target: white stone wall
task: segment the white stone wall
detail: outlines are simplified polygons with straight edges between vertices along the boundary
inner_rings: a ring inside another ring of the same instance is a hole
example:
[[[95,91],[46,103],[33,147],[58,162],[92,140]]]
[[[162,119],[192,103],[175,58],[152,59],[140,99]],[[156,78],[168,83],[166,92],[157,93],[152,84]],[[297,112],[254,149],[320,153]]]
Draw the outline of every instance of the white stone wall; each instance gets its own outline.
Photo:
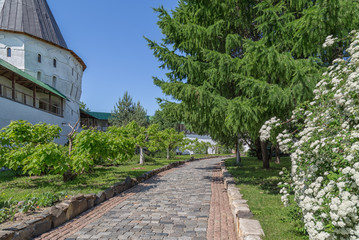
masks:
[[[25,49],[24,36],[17,34],[2,32],[0,32],[0,58],[6,61],[20,69],[23,70],[25,69]],[[10,46],[11,50],[11,57],[7,57],[7,50]]]
[[[0,9],[1,11],[4,5],[5,1],[6,0],[0,0]]]
[[[8,62],[18,68],[37,78],[38,72],[41,72],[41,81],[55,88],[67,97],[70,101],[64,101],[64,117],[61,122],[73,124],[76,123],[79,118],[80,113],[79,108],[79,103],[81,96],[83,70],[82,66],[72,54],[66,50],[56,46],[26,35],[16,33],[0,32],[0,58]],[[5,115],[14,116],[14,120],[19,120],[15,116],[19,116],[15,114],[10,114],[3,110],[2,104],[0,104],[0,112]],[[58,123],[52,122],[53,118],[45,118],[41,121],[56,125]],[[12,56],[7,58],[7,48],[12,48]],[[41,63],[38,62],[38,54],[41,54]],[[53,66],[53,59],[56,59],[56,67]],[[53,77],[56,77],[56,85],[53,84]],[[24,120],[28,120],[25,115],[20,115],[24,117]],[[0,123],[0,128],[4,127],[1,121]],[[15,108],[11,111],[20,111]],[[32,107],[30,111],[34,110]]]
[[[70,132],[70,128],[66,126],[62,126],[64,122],[64,118],[57,116],[35,108],[0,97],[0,109],[1,107],[0,116],[0,128],[4,127],[10,124],[11,120],[20,120],[24,119],[34,124],[41,122],[49,123],[59,125],[63,130],[61,134],[61,138],[54,141],[60,144],[64,144],[68,141],[66,135]]]

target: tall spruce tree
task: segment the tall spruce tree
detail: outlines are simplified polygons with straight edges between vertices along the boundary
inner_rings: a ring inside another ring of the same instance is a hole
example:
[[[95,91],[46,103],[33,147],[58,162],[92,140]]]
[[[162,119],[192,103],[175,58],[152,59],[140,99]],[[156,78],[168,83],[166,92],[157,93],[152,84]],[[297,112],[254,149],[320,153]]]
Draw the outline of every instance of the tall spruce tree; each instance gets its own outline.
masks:
[[[169,128],[172,128],[178,131],[181,121],[179,116],[177,116],[177,112],[172,110],[172,107],[173,103],[167,101],[165,102],[160,103],[160,110],[157,110],[154,115],[150,120],[151,125],[152,124],[158,124],[159,128],[161,131]]]
[[[109,120],[110,124],[116,126],[125,126],[134,120],[138,125],[143,126],[147,126],[148,124],[147,113],[145,109],[141,106],[140,102],[137,102],[137,104],[133,102],[132,98],[127,91],[126,91],[123,96],[123,97],[119,99],[118,103],[115,104],[114,109]]]
[[[184,121],[190,124],[197,133],[208,132],[213,138],[222,142],[230,141],[238,146],[238,138],[244,133],[250,136],[254,142],[258,139],[258,132],[262,124],[274,115],[286,119],[292,110],[298,103],[308,100],[312,97],[312,89],[320,78],[322,68],[340,55],[345,54],[346,42],[342,42],[328,51],[323,49],[322,45],[327,35],[344,36],[353,29],[358,28],[358,4],[351,0],[322,0],[318,1],[306,0],[268,0],[264,1],[250,0],[215,0],[211,1],[197,0],[180,0],[177,8],[169,14],[163,7],[155,9],[159,15],[158,25],[165,36],[161,44],[147,39],[154,54],[162,63],[161,67],[170,70],[167,74],[168,80],[154,79],[155,84],[161,87],[164,93],[170,95],[180,101],[176,109],[183,114]],[[262,143],[263,166],[269,168],[269,161],[266,143]]]

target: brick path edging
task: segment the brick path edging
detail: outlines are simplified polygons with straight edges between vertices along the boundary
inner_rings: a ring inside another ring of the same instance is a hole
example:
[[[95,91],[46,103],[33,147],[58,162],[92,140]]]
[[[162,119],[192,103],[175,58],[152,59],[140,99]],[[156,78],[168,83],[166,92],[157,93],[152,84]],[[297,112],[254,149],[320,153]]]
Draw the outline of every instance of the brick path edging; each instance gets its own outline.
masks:
[[[4,227],[0,226],[0,240],[24,240],[31,239],[59,226],[107,200],[125,191],[162,172],[184,164],[188,162],[219,157],[217,156],[203,158],[192,158],[187,160],[174,162],[170,164],[154,170],[145,173],[135,179],[127,177],[125,181],[116,183],[104,191],[97,194],[77,195],[61,202],[51,207],[40,213],[34,215],[33,219],[21,222],[17,222],[13,224],[6,224]]]
[[[221,165],[222,172],[224,180],[224,186],[227,190],[227,192],[232,213],[234,218],[236,230],[237,235],[240,240],[261,240],[263,235],[265,235],[259,221],[252,219],[253,215],[249,208],[248,203],[247,205],[247,200],[242,199],[242,194],[241,196],[239,189],[235,185],[235,180],[227,170],[225,164],[224,160],[222,160]]]

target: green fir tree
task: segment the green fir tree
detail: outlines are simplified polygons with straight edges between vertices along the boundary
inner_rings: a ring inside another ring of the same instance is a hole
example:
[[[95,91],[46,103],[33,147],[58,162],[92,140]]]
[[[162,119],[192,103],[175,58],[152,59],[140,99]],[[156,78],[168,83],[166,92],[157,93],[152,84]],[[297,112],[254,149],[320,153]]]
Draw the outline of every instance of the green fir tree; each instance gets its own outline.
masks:
[[[352,29],[358,28],[358,4],[350,0],[323,0],[319,1],[303,0],[268,0],[264,1],[248,0],[215,0],[211,1],[195,0],[180,0],[177,8],[169,14],[163,7],[155,9],[159,16],[158,25],[165,37],[160,44],[147,39],[150,47],[154,52],[155,57],[162,62],[161,68],[168,70],[167,81],[155,78],[154,83],[162,88],[164,93],[180,101],[175,108],[197,133],[208,133],[218,142],[236,144],[238,150],[240,144],[239,139],[244,134],[251,137],[253,142],[257,141],[261,125],[274,115],[286,119],[297,104],[312,98],[312,91],[323,70],[332,60],[344,54],[348,43],[342,42],[328,51],[323,49],[322,44],[328,35],[339,37],[347,35]],[[269,161],[266,143],[261,143],[263,166],[269,169]],[[237,153],[237,163],[241,158]]]
[[[123,96],[123,97],[118,99],[120,100],[116,103],[113,111],[109,120],[110,124],[114,126],[125,126],[134,120],[138,125],[143,126],[147,126],[148,124],[147,113],[145,109],[141,106],[140,102],[134,103],[132,98],[127,91],[126,91]]]

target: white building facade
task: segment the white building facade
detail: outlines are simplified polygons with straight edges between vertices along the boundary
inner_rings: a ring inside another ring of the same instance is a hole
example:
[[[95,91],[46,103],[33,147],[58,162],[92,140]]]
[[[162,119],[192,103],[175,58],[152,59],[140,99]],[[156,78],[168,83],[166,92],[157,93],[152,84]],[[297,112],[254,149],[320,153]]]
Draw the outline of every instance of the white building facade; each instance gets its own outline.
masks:
[[[41,122],[59,125],[63,130],[59,143],[66,143],[66,136],[70,129],[67,124],[75,124],[80,117],[79,104],[81,95],[83,73],[86,67],[83,61],[72,51],[68,49],[67,45],[45,0],[0,0],[0,124],[0,128],[7,126],[13,120],[27,120],[34,124]]]
[[[196,139],[200,142],[205,142],[211,144],[212,146],[207,149],[207,153],[210,154],[216,154],[216,150],[215,145],[217,144],[210,136],[206,135],[190,134],[186,134],[186,138],[190,139],[191,140],[196,140]],[[183,154],[194,154],[194,152],[190,150],[185,150]]]

